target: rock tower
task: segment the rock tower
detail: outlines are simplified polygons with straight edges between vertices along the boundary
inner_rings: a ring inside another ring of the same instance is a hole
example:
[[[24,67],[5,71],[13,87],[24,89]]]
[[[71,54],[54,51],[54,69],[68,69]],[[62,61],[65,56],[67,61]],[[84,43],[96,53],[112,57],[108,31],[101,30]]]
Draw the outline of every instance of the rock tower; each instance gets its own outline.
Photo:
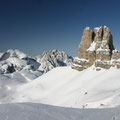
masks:
[[[73,64],[72,63],[72,68],[81,71],[93,65],[96,70],[101,70],[102,68],[106,69],[110,69],[111,67],[115,67],[120,68],[120,51],[115,50],[113,43],[113,38],[108,27],[104,26],[105,27],[98,27],[94,28],[94,32],[90,27],[87,27],[84,29],[83,36],[82,35],[81,41],[78,48],[78,57],[75,58]]]

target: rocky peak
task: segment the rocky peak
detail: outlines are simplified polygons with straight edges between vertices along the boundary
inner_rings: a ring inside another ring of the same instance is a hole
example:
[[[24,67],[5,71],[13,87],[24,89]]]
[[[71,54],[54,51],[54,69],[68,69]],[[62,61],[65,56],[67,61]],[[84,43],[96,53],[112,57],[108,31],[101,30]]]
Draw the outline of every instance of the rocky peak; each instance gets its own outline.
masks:
[[[92,42],[92,32],[93,34],[92,29],[89,28],[91,27],[86,27],[84,30],[83,34],[80,45],[79,46],[78,57],[81,58],[86,58],[87,57],[86,54],[86,48],[87,50],[90,46]],[[80,52],[82,53],[79,53]]]
[[[103,32],[103,28],[101,27],[97,27],[95,28],[94,29],[94,33],[92,34],[95,34],[95,37],[93,38],[95,42],[103,41],[102,40]]]
[[[93,59],[93,57],[95,61],[95,57],[96,57],[102,60],[110,60],[112,52],[114,49],[113,43],[112,40],[112,36],[108,27],[104,26],[104,28],[102,27],[98,27],[94,28],[94,29],[93,33],[91,29],[87,27],[88,28],[85,28],[81,41],[80,46],[79,44],[78,57],[80,58],[89,59]],[[109,55],[105,58],[106,57],[102,56],[102,54],[105,55],[103,54],[107,54]],[[95,55],[91,55],[88,53],[93,52],[91,53]]]
[[[78,67],[79,64],[81,66],[78,68],[77,69],[83,70],[84,69],[93,65],[93,64],[97,66],[95,67],[100,67],[108,69],[109,68],[112,66],[114,66],[117,64],[107,66],[106,68],[105,65],[106,64],[111,61],[111,60],[115,58],[119,59],[120,58],[119,54],[119,50],[118,52],[114,51],[113,39],[111,33],[110,34],[110,29],[106,26],[102,27],[95,27],[93,32],[92,29],[90,27],[86,27],[84,30],[83,34],[78,50],[78,58],[74,60],[75,67],[77,64],[77,67]],[[72,67],[74,68],[74,64]],[[102,62],[98,62],[98,61],[100,61]],[[104,62],[104,65],[101,65],[103,64]],[[99,63],[100,63],[100,65],[98,64]]]

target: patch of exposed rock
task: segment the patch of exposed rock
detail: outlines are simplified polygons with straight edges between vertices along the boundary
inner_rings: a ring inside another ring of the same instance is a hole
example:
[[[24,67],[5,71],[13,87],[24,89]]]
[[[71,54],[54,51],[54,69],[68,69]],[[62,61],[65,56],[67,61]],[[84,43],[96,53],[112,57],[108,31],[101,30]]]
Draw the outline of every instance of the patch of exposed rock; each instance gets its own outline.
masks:
[[[98,27],[94,28],[94,32],[90,27],[86,27],[84,30],[83,34],[78,50],[78,57],[76,57],[72,65],[72,68],[75,69],[82,71],[83,70],[93,65],[95,66],[96,70],[101,70],[101,68],[108,69],[112,68],[110,67],[115,67],[119,69],[120,67],[120,51],[115,50],[113,43],[113,39],[111,33],[110,34],[110,29],[108,27],[104,26],[105,27]]]

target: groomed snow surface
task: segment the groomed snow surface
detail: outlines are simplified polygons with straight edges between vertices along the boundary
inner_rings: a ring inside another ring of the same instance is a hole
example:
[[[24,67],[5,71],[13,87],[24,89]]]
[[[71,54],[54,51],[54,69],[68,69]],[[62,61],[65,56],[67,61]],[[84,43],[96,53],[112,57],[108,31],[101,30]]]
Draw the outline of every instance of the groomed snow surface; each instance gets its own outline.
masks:
[[[75,70],[71,69],[71,67],[58,67],[53,69],[47,73],[33,80],[24,80],[16,83],[11,77],[11,82],[2,76],[0,77],[0,81],[2,81],[2,84],[0,94],[0,120],[56,120],[107,120],[111,120],[115,117],[120,119],[119,112],[120,114],[119,104],[120,106],[120,70],[113,68],[109,70],[105,70],[97,71],[92,67],[80,72]],[[21,75],[25,78],[23,74],[19,74]],[[66,108],[60,108],[62,107],[68,107]],[[43,105],[48,104],[50,105]]]

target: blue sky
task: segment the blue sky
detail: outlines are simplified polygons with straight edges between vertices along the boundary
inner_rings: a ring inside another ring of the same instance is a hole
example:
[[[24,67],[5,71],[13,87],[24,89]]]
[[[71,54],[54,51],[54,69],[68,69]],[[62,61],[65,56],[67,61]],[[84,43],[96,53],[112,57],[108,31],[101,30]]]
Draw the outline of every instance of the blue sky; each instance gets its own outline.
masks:
[[[50,50],[51,49],[55,49],[62,50],[69,54],[73,56],[77,56],[78,43],[79,44],[80,43],[81,37],[83,31],[86,26],[90,26],[92,28],[99,26],[103,26],[105,25],[109,27],[113,36],[114,41],[113,41],[116,48],[120,50],[120,1],[118,0],[0,0],[0,52],[2,52],[8,49],[18,49],[30,55],[39,55],[44,51]]]

